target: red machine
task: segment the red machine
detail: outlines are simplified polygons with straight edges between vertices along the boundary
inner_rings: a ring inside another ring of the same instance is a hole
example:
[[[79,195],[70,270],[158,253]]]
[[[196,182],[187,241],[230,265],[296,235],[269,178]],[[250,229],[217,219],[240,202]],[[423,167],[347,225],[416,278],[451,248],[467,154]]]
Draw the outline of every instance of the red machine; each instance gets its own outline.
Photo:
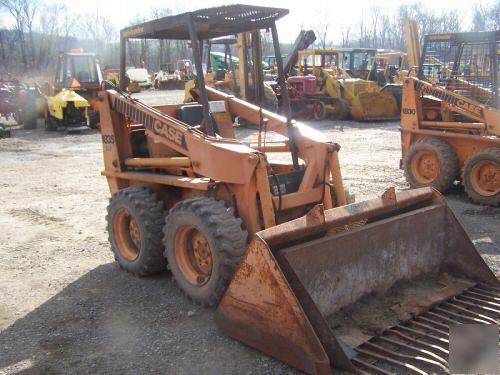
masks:
[[[314,100],[313,96],[316,90],[316,77],[311,75],[306,76],[292,76],[287,79],[290,104],[292,110],[295,116],[300,117],[308,117],[311,113],[311,106]]]

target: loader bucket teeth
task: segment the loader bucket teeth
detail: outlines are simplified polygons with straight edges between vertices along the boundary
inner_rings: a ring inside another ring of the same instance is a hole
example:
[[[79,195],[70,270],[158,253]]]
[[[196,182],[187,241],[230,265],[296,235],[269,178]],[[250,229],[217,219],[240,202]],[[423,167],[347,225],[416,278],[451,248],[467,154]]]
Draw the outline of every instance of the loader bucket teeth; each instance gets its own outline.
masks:
[[[333,368],[359,373],[366,371],[393,373],[401,370],[415,373],[448,372],[446,331],[450,322],[499,322],[500,312],[491,302],[491,297],[498,298],[500,283],[477,252],[468,236],[439,193],[429,187],[397,193],[389,188],[381,198],[327,210],[316,207],[305,216],[257,233],[216,312],[216,322],[226,334],[310,374],[330,374]],[[426,344],[420,337],[429,337],[433,345]]]

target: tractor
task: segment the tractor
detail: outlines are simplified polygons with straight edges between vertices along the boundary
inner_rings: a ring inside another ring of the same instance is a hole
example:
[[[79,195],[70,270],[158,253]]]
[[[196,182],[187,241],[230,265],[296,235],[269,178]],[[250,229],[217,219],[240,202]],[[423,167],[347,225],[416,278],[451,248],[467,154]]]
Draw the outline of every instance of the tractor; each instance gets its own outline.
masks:
[[[311,49],[299,51],[299,62],[299,76],[288,78],[291,101],[294,112],[298,115],[312,112],[313,118],[319,121],[325,119],[328,114],[338,119],[344,119],[350,116],[357,121],[384,120],[397,119],[399,115],[396,97],[393,93],[385,92],[374,82],[352,77],[340,67],[340,50],[328,50]]]

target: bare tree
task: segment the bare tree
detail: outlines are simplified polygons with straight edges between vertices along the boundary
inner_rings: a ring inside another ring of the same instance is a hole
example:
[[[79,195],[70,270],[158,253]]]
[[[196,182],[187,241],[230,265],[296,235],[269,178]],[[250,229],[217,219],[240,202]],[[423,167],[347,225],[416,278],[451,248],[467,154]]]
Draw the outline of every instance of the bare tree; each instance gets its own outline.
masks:
[[[24,22],[26,26],[26,30],[28,34],[29,42],[28,44],[29,48],[29,52],[31,60],[31,66],[35,68],[35,49],[34,42],[33,29],[35,18],[38,8],[38,1],[34,0],[19,0],[22,5],[22,17],[24,18]]]
[[[23,4],[25,0],[0,0],[0,7],[8,11],[15,20],[15,28],[18,38],[21,55],[22,63],[25,70],[28,68],[28,64],[26,52],[25,31],[25,20],[23,16]]]
[[[350,26],[346,26],[342,25],[341,27],[342,45],[343,49],[344,48],[349,46],[349,44]]]
[[[171,56],[171,49],[172,41],[168,40],[160,39],[158,42],[158,49],[157,68],[159,69],[161,64],[165,62],[170,62]],[[156,19],[167,16],[173,14],[173,8],[167,7],[165,8],[156,8],[151,11],[151,14],[154,19]]]
[[[315,25],[313,28],[317,36],[317,42],[321,48],[325,49],[327,44],[327,39],[328,33],[331,23],[330,19],[325,12],[321,12],[317,11],[316,14],[316,20]]]
[[[60,15],[65,13],[66,8],[64,3],[56,3],[54,4],[43,6],[41,14],[39,18],[39,28],[40,34],[38,44],[39,45],[37,63],[37,67],[44,68],[53,61],[57,52],[56,47],[60,37],[62,27],[61,22]]]
[[[6,65],[6,61],[5,46],[4,34],[4,30],[0,29],[0,58],[4,66]]]
[[[489,31],[498,30],[500,27],[500,1],[496,1],[495,3],[489,6],[480,4],[475,6],[473,11],[472,30],[475,31]]]

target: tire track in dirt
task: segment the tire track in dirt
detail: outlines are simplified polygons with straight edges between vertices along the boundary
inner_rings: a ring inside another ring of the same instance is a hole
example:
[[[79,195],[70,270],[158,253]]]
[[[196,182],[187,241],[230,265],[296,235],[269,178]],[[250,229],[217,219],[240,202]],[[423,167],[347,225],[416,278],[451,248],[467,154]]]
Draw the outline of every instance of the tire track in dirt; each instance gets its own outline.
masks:
[[[57,224],[59,225],[64,222],[64,219],[59,218],[45,214],[36,209],[28,208],[22,208],[20,209],[11,209],[8,213],[12,216],[31,223],[34,224],[48,225]]]

